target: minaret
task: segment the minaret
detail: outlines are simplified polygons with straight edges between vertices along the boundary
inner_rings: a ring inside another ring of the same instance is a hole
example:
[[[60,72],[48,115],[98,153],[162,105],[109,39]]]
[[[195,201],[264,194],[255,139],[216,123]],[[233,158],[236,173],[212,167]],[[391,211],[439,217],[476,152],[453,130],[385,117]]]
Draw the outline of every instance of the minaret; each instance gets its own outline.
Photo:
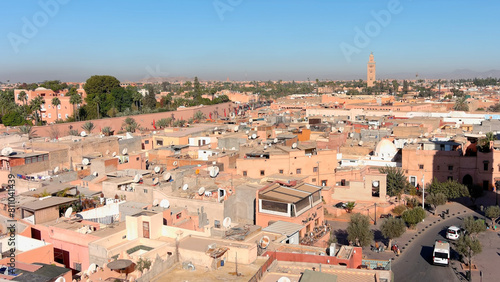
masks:
[[[373,87],[376,79],[376,63],[374,60],[373,52],[372,52],[369,57],[369,61],[367,64],[367,86],[369,87]]]

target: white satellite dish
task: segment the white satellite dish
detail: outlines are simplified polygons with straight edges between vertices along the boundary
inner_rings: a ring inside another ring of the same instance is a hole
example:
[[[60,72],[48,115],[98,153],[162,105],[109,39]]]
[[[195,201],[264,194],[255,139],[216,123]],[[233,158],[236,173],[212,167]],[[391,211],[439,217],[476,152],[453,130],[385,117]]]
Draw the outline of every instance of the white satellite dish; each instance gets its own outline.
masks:
[[[292,149],[296,149],[297,147],[297,143],[293,143],[292,145]]]
[[[89,159],[87,158],[85,158],[82,160],[82,164],[85,165],[89,165],[90,163]]]
[[[248,135],[250,133],[249,129],[248,131],[247,129],[245,133]]]
[[[157,185],[159,183],[159,179],[157,178],[153,178],[153,185]]]
[[[177,161],[174,161],[173,164],[175,166],[177,166],[178,162],[177,164]]]
[[[98,176],[98,172],[96,170],[94,173],[93,171],[93,176],[97,176],[96,177]]]
[[[140,181],[141,177],[141,175],[140,174],[136,174],[134,177],[133,181],[136,183],[138,183]]]
[[[8,156],[12,154],[13,153],[13,149],[11,147],[7,147],[3,149],[2,148],[1,154],[4,156]]]
[[[108,155],[110,153],[109,149],[108,151],[107,149],[105,154]]]
[[[114,158],[116,156],[116,152],[113,152],[112,155]]]
[[[154,171],[155,173],[159,173],[161,169],[159,166],[155,166]]]
[[[167,181],[171,179],[171,174],[169,173],[167,173],[163,175],[164,182],[165,181]]]
[[[257,136],[254,132],[251,137],[252,139],[256,139],[257,137]]]
[[[253,122],[253,119],[251,118],[250,117],[249,122]]]
[[[163,208],[168,208],[170,207],[170,203],[167,199],[163,199],[162,201],[161,199],[159,206]]]
[[[234,129],[235,132],[238,132],[239,128],[239,126],[235,126]]]
[[[81,137],[86,137],[87,135],[88,134],[84,131],[83,130],[80,134]]]
[[[216,161],[213,161],[212,164],[215,165],[216,165]]]
[[[205,192],[205,187],[201,187],[200,189],[199,187],[198,193],[201,197]]]
[[[54,281],[57,282],[66,282],[65,278],[63,277],[59,277]]]
[[[70,217],[73,212],[73,208],[71,207],[69,207],[65,212],[64,217],[66,218],[70,218]]]
[[[340,127],[338,131],[341,133],[345,130],[344,129],[343,127]]]
[[[54,169],[54,173],[57,173],[59,171],[59,167],[57,165]]]
[[[260,247],[264,249],[265,249],[269,246],[270,242],[270,238],[267,236],[263,236],[260,240]]]
[[[273,143],[277,143],[278,142],[278,138],[274,138]]]
[[[158,206],[159,202],[158,199],[154,199],[153,204],[153,206]]]
[[[268,148],[266,144],[264,147],[264,151],[265,150]]]
[[[127,155],[128,149],[126,148],[125,147],[122,151],[123,156],[124,155]]]
[[[220,167],[215,166],[214,167],[210,167],[209,170],[209,175],[213,178],[215,178],[218,174],[220,169],[218,168]]]
[[[223,222],[223,226],[227,228],[230,227],[231,223],[231,218],[229,217],[225,217],[227,218],[224,218]]]
[[[310,124],[306,124],[306,128],[309,129],[310,129]]]
[[[89,265],[87,272],[87,273],[91,274],[89,273],[94,273],[96,271],[97,267],[98,266],[94,263],[90,264],[92,265]]]
[[[351,132],[349,135],[350,138],[353,138],[354,137],[354,133]]]
[[[288,277],[282,276],[284,277],[280,277],[277,281],[278,282],[291,282],[291,281]]]
[[[372,187],[378,187],[379,185],[379,181],[373,181],[372,185],[374,186]]]
[[[358,145],[361,146],[362,146],[364,142],[363,141],[359,141]]]
[[[182,190],[186,191],[189,187],[189,186],[187,183],[183,185]]]
[[[214,131],[217,131],[218,129],[218,127],[216,127],[215,126]]]
[[[22,144],[23,149],[24,148],[26,148],[26,143],[24,141]]]

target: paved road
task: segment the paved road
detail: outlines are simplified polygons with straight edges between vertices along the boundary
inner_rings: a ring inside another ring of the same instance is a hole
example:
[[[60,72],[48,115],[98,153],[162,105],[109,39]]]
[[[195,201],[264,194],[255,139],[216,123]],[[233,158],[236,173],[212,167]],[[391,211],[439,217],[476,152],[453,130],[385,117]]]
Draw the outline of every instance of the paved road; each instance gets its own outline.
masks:
[[[448,281],[460,281],[454,273],[452,269],[452,264],[457,264],[456,260],[453,260],[451,265],[447,267],[441,266],[436,266],[432,264],[432,253],[435,240],[444,239],[445,234],[444,231],[451,225],[461,225],[462,220],[462,216],[454,217],[432,225],[424,232],[417,237],[404,252],[401,256],[395,260],[392,266],[396,282],[403,281],[424,281],[428,282],[435,281],[443,282]],[[454,257],[454,252],[452,249],[451,256]]]

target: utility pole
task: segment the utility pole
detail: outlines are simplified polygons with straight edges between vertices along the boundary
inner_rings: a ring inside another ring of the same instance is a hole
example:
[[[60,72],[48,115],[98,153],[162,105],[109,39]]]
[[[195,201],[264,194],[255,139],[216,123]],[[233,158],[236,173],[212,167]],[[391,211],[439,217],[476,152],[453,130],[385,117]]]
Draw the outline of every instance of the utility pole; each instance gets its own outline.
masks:
[[[425,175],[423,172],[422,177],[422,207],[424,210],[425,213]],[[421,220],[424,221],[424,220],[425,219]]]
[[[375,205],[375,210],[374,225],[378,224],[377,223],[377,212],[376,214],[377,203],[373,204]]]

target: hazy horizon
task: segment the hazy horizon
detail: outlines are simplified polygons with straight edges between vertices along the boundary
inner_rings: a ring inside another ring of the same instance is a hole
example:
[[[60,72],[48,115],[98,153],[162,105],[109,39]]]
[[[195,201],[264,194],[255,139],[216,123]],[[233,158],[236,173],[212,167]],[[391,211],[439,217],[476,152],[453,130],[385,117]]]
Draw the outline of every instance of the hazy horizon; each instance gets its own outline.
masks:
[[[332,1],[303,1],[295,0],[270,2],[261,0],[168,1],[101,1],[43,0],[30,2],[8,1],[3,2],[0,46],[3,50],[1,58],[0,82],[34,82],[57,79],[65,81],[84,81],[92,75],[105,74],[113,75],[121,81],[138,81],[148,77],[198,77],[202,80],[308,80],[325,80],[366,79],[366,64],[371,51],[377,63],[377,78],[415,79],[416,73],[421,78],[439,78],[457,70],[472,70],[478,73],[500,69],[500,61],[495,48],[500,42],[497,29],[500,19],[496,16],[500,3],[492,1],[415,1],[405,0],[371,1],[367,0],[336,3]]]

